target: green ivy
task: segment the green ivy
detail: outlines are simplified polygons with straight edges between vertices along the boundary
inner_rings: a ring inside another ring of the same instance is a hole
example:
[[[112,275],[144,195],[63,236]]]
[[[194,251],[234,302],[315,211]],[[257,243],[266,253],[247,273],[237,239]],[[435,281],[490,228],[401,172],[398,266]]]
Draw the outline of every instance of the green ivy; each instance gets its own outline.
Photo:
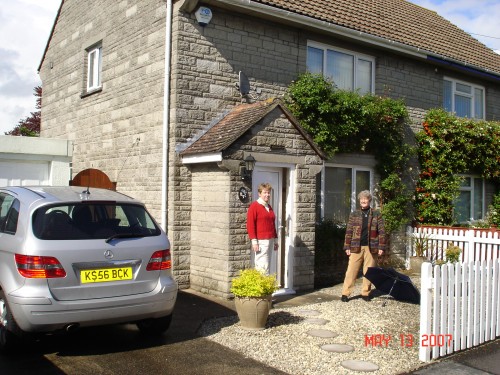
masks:
[[[337,152],[365,152],[373,154],[377,162],[376,168],[381,177],[379,197],[388,232],[394,230],[408,221],[408,210],[411,192],[406,183],[409,159],[414,151],[405,139],[405,127],[408,117],[407,107],[403,101],[368,94],[364,95],[355,92],[336,89],[332,82],[321,75],[307,73],[302,75],[290,85],[285,96],[285,102],[291,111],[327,155],[331,157]]]
[[[421,170],[416,186],[415,203],[417,221],[421,223],[440,225],[452,225],[456,220],[453,209],[453,204],[459,193],[459,189],[462,179],[458,174],[469,173],[475,173],[486,179],[499,181],[500,177],[500,156],[498,150],[500,150],[500,123],[474,120],[456,117],[441,109],[433,109],[427,113],[423,125],[423,130],[416,134],[418,146],[418,154]]]

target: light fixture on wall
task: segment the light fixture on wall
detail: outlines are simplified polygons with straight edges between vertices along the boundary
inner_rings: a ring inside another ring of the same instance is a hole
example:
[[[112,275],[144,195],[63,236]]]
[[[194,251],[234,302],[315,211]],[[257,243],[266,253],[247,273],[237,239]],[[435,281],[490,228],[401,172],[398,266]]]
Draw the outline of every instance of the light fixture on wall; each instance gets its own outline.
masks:
[[[252,155],[248,155],[244,160],[245,165],[241,166],[240,169],[240,173],[242,180],[247,181],[251,180],[253,171],[255,166],[256,160]]]

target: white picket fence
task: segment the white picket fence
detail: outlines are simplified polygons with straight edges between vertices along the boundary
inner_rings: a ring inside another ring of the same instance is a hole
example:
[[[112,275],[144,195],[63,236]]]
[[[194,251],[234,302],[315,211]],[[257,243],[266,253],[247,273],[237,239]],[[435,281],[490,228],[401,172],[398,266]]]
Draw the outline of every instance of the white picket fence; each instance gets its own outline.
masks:
[[[433,262],[437,260],[445,260],[445,253],[450,244],[456,245],[462,249],[461,258],[461,262],[466,262],[480,260],[496,259],[500,258],[500,231],[484,229],[464,228],[438,227],[430,227],[421,226],[417,227],[407,227],[407,242],[406,246],[407,262],[409,266],[409,257],[415,255],[414,248],[416,240],[425,241],[427,246],[426,257]]]
[[[493,340],[500,335],[500,260],[496,259],[480,260],[462,263],[439,265],[433,265],[429,262],[423,263],[421,271],[420,341],[419,359],[425,362]]]

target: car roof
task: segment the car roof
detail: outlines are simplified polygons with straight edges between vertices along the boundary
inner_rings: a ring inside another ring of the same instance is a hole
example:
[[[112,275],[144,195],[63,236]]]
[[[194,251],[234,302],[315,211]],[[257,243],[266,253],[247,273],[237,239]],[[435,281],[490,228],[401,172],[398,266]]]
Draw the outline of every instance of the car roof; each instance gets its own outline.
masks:
[[[142,203],[137,200],[126,195],[115,191],[98,188],[90,188],[79,186],[11,186],[0,188],[0,190],[8,191],[17,196],[19,200],[32,202],[39,201],[44,204],[51,203],[68,202],[91,201],[115,201],[123,203]]]

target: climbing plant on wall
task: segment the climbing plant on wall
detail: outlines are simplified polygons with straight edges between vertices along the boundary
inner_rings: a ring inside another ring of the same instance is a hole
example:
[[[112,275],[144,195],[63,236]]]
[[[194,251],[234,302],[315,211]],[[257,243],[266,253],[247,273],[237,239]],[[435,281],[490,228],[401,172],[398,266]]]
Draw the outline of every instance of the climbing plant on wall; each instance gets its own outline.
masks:
[[[405,183],[405,174],[408,170],[408,161],[413,151],[405,139],[405,127],[408,117],[406,106],[403,101],[369,94],[363,95],[355,92],[336,89],[333,83],[321,75],[307,73],[302,75],[290,85],[285,96],[286,104],[302,125],[311,135],[316,143],[331,157],[337,152],[366,152],[374,155],[377,162],[376,168],[381,177],[379,196],[388,232],[394,230],[408,220],[408,208],[411,192]]]
[[[418,156],[421,169],[416,186],[415,200],[416,216],[418,222],[427,224],[450,225],[455,222],[453,207],[454,200],[458,197],[460,185],[462,181],[461,173],[474,173],[497,183],[500,182],[500,122],[480,121],[457,117],[448,113],[441,109],[433,109],[428,112],[423,123],[423,130],[416,134],[418,145]]]

